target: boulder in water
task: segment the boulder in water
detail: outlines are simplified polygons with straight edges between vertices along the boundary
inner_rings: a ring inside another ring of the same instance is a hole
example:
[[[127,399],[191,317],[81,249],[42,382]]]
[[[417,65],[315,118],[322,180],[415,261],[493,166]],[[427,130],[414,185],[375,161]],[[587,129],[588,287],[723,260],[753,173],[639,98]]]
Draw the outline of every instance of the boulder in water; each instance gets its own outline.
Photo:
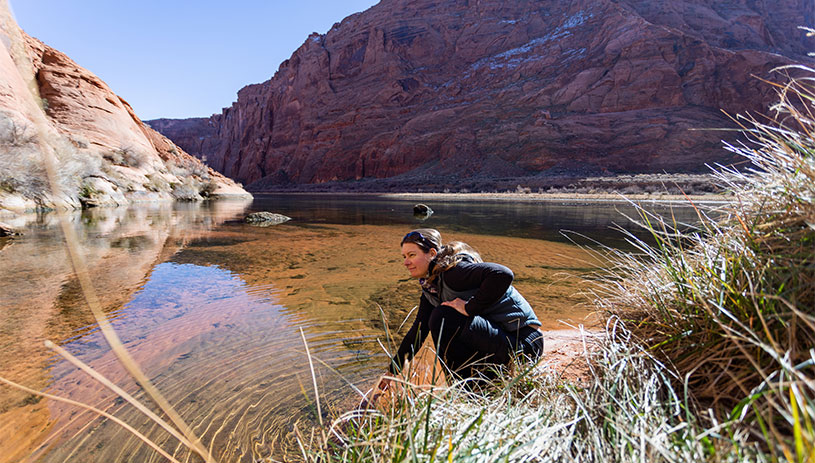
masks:
[[[245,222],[257,226],[269,226],[285,222],[292,219],[290,217],[280,214],[263,211],[249,214],[245,219]]]
[[[429,206],[420,203],[413,206],[413,213],[414,217],[421,220],[425,220],[431,216],[434,212]]]
[[[413,210],[414,214],[432,214],[433,210],[428,206],[420,203],[413,206]]]

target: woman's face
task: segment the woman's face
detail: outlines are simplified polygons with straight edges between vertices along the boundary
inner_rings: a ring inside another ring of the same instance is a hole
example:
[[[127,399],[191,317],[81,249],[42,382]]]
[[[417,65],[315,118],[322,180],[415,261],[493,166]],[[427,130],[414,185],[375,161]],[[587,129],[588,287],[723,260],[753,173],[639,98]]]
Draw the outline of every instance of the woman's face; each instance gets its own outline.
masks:
[[[418,278],[425,277],[428,272],[429,264],[436,255],[437,253],[435,249],[432,249],[427,252],[423,251],[416,243],[405,242],[401,248],[404,261],[403,262],[412,278]]]

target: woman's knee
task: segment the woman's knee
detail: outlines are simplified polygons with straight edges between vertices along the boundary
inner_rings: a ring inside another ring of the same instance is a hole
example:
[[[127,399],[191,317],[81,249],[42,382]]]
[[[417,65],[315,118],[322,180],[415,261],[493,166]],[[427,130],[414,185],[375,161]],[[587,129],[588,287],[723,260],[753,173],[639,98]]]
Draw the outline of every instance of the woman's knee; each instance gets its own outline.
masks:
[[[467,317],[461,314],[451,307],[445,306],[439,306],[434,309],[430,315],[428,323],[431,332],[436,340],[439,339],[439,336],[449,337],[462,328],[462,324],[467,321]]]

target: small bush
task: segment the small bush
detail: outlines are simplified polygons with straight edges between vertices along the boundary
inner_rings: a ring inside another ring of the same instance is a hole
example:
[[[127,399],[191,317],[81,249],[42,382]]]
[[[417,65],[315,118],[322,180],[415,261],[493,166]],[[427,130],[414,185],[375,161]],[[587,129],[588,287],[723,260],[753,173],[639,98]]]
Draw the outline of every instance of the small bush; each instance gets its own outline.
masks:
[[[523,187],[519,184],[516,188],[515,193],[520,194],[529,194],[532,192],[531,188],[527,187]]]
[[[91,200],[98,195],[98,191],[91,186],[87,184],[83,184],[79,191],[79,197],[84,200]]]
[[[142,166],[146,159],[146,156],[142,153],[131,147],[127,146],[123,146],[115,150],[110,151],[104,154],[104,158],[111,162],[112,164],[127,167],[137,168]]]
[[[205,198],[209,198],[212,194],[217,188],[217,184],[214,180],[209,180],[202,183],[200,190],[200,195]]]
[[[36,143],[36,133],[28,124],[16,121],[7,115],[0,113],[0,146],[13,147],[22,147]]]
[[[180,201],[197,201],[203,199],[199,193],[200,189],[200,183],[190,178],[186,178],[182,183],[170,183],[173,197]]]

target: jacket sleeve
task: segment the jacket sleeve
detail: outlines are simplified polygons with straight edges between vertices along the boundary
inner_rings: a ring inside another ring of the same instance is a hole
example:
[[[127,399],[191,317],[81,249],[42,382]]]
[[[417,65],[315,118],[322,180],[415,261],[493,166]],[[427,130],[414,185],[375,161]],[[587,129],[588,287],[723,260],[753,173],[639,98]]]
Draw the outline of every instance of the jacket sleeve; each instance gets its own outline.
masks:
[[[481,315],[485,309],[497,301],[502,297],[513,282],[514,274],[510,269],[502,265],[493,263],[476,263],[463,262],[444,272],[444,283],[454,290],[461,291],[477,288],[476,294],[465,304],[465,309],[468,315]]]
[[[433,309],[433,305],[422,294],[417,315],[411,327],[403,339],[397,352],[393,357],[389,369],[390,373],[395,374],[401,371],[405,360],[411,360],[423,343],[429,332],[429,321],[430,315]]]

